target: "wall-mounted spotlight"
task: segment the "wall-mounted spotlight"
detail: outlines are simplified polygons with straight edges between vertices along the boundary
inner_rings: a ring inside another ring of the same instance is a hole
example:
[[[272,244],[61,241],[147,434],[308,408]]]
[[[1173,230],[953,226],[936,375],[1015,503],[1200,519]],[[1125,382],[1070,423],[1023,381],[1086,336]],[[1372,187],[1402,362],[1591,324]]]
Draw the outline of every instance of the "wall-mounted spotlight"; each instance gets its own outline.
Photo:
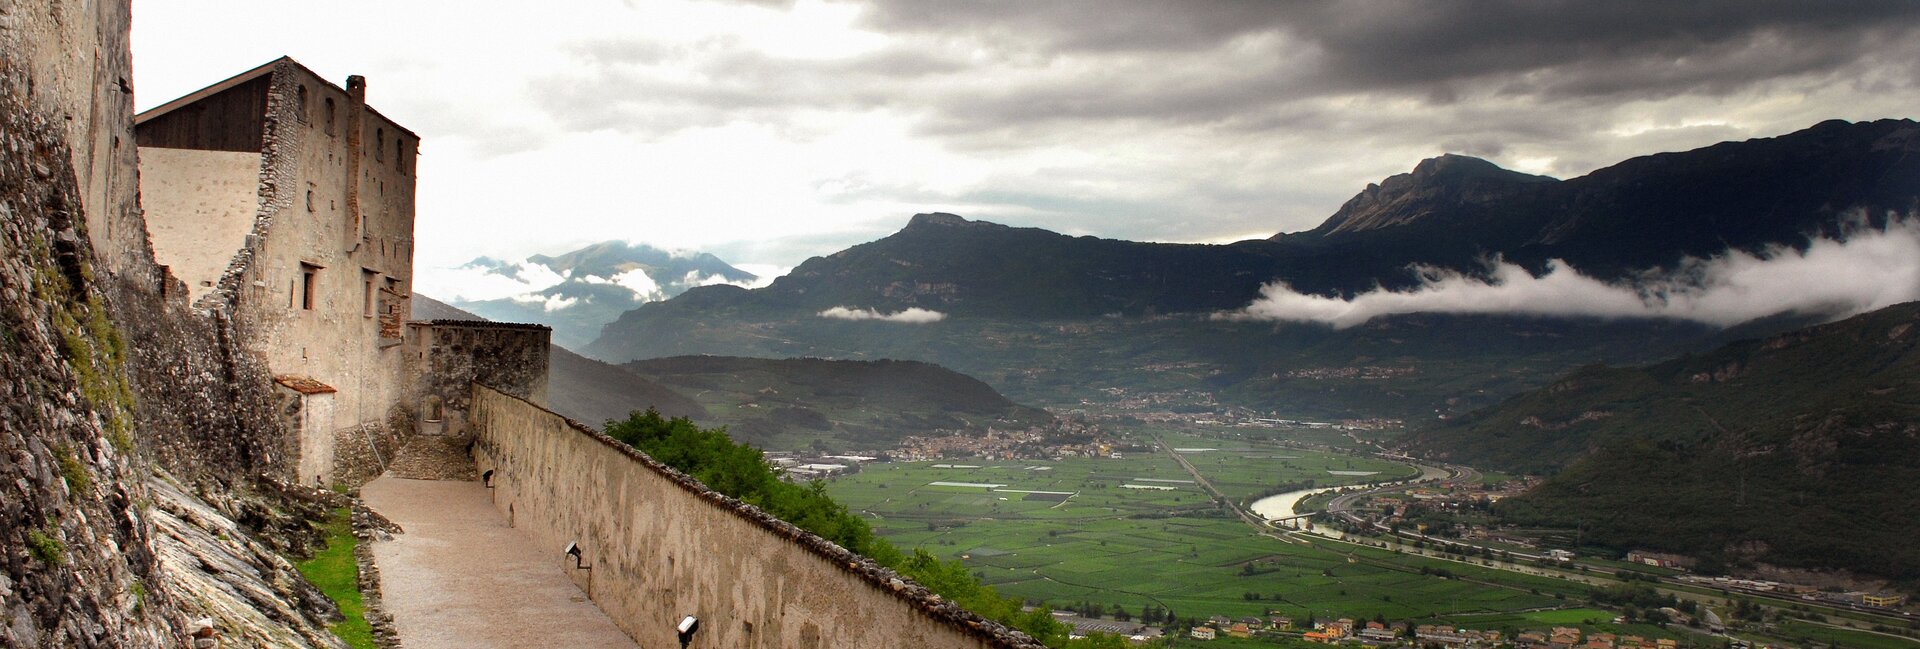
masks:
[[[495,473],[495,470],[489,469],[481,474],[484,488],[494,488],[491,484],[491,479]]]
[[[682,649],[687,648],[692,640],[695,634],[699,629],[699,620],[694,616],[686,616],[677,626],[677,632],[679,641]]]
[[[570,557],[575,561],[576,569],[590,570],[591,566],[583,564],[583,555],[582,551],[576,542],[572,542],[565,548],[565,554]]]

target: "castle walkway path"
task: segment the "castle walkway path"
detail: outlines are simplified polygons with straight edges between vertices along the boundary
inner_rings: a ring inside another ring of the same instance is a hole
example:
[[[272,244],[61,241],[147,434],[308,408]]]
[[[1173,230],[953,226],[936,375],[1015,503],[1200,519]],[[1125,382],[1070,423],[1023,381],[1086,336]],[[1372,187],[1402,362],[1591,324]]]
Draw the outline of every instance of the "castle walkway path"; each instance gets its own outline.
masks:
[[[558,549],[536,547],[529,534],[508,527],[504,517],[491,505],[489,492],[476,481],[402,479],[387,475],[362,486],[362,497],[368,506],[401,526],[405,532],[371,546],[381,575],[385,609],[392,617],[402,645],[409,649],[530,648],[634,648],[638,647],[559,570]]]

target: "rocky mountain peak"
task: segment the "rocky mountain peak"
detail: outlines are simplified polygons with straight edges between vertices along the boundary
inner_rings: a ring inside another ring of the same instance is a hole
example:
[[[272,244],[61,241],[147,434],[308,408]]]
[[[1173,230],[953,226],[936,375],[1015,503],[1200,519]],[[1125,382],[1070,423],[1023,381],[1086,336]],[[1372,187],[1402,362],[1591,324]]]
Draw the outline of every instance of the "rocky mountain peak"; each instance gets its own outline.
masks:
[[[1419,162],[1411,172],[1388,177],[1378,184],[1370,184],[1311,234],[1327,236],[1410,224],[1436,215],[1454,212],[1460,208],[1504,199],[1522,191],[1529,185],[1560,182],[1556,179],[1508,170],[1484,159],[1455,154],[1445,154]]]
[[[905,232],[935,228],[1011,229],[1007,226],[980,220],[970,220],[954,214],[941,212],[934,213],[921,213],[913,216],[905,228],[900,232]]]
[[[973,223],[957,214],[943,213],[922,213],[916,214],[910,219],[907,228],[938,226],[963,226]]]

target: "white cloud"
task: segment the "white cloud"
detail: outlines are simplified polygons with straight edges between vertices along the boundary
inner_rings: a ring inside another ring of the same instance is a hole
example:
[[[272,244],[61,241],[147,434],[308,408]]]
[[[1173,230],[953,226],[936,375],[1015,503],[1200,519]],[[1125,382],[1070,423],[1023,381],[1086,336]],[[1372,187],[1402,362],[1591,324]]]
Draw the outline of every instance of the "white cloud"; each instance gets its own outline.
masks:
[[[734,267],[756,276],[751,280],[730,281],[724,276],[718,273],[702,277],[698,271],[688,271],[681,283],[688,286],[707,286],[725,284],[751,289],[763,287],[771,284],[773,280],[791,269],[763,264],[735,264]]]
[[[755,275],[757,279],[745,288],[760,288],[771,284],[774,280],[787,274],[792,271],[792,267],[769,264],[730,264],[739,269]]]
[[[507,297],[512,301],[527,304],[533,304],[540,305],[544,311],[551,312],[571,307],[579,303],[582,299],[559,296],[543,296],[535,294],[522,294]]]
[[[622,286],[634,292],[637,299],[644,301],[657,301],[665,298],[665,293],[655,281],[641,269],[636,268],[616,274],[610,279],[612,283]]]
[[[896,313],[884,314],[872,309],[854,309],[842,306],[837,306],[822,311],[817,314],[821,317],[832,319],[855,320],[874,320],[899,323],[920,324],[938,322],[946,318],[946,314],[914,306]]]
[[[423,285],[441,268],[481,254],[508,259],[643,233],[656,246],[754,251],[728,260],[789,266],[895,230],[914,212],[942,211],[1065,232],[1140,240],[1216,241],[1311,228],[1367,184],[1446,150],[1477,151],[1499,163],[1568,177],[1626,157],[1786,132],[1829,118],[1868,119],[1913,113],[1916,38],[1862,39],[1838,27],[1834,62],[1758,80],[1746,73],[1721,83],[1610,65],[1621,58],[1711,72],[1713,62],[1770,63],[1769,50],[1642,49],[1541,40],[1574,22],[1420,21],[1422,11],[1322,9],[1340,29],[1288,31],[1271,22],[1217,21],[1206,2],[1174,12],[1125,4],[1028,3],[980,9],[969,3],[932,3],[909,16],[978,11],[985,23],[908,29],[893,24],[887,5],[861,2],[723,3],[694,0],[584,0],[550,12],[517,5],[372,2],[286,3],[229,0],[136,0],[133,38],[138,108],[150,108],[287,53],[338,84],[349,74],[366,74],[372,105],[422,136],[415,230]],[[1618,86],[1654,85],[1647,93],[1555,95],[1554,90],[1594,76]],[[1381,85],[1340,83],[1356,61],[1365,70],[1403,72],[1415,81]],[[1450,38],[1376,38],[1370,28],[1432,27]],[[1472,70],[1432,78],[1428,65],[1487,64],[1485,79]],[[1629,30],[1660,42],[1694,36],[1683,30]],[[1623,21],[1594,19],[1610,10],[1601,4],[1583,15],[1619,33]],[[1488,29],[1501,39],[1459,38],[1461,29]],[[1494,56],[1517,33],[1521,56]],[[1016,21],[1034,11],[1055,17],[1035,26]],[[1406,53],[1433,44],[1464,44],[1464,49]]]
[[[441,300],[474,302],[531,295],[559,284],[565,279],[547,266],[517,262],[508,262],[502,265],[501,270],[512,269],[513,277],[483,266],[466,266],[426,269],[415,275],[415,289]]]
[[[1804,252],[1778,247],[1757,255],[1734,251],[1705,260],[1691,260],[1670,271],[1648,271],[1632,283],[1609,283],[1587,276],[1555,259],[1539,277],[1512,263],[1494,262],[1487,280],[1445,270],[1428,270],[1421,286],[1399,291],[1379,289],[1347,298],[1302,294],[1279,282],[1265,286],[1260,297],[1240,311],[1215,315],[1219,318],[1328,323],[1339,328],[1351,327],[1385,315],[1417,312],[1526,314],[1530,315],[1675,318],[1725,326],[1783,312],[1823,314],[1838,318],[1920,298],[1920,224],[1910,221],[1896,222],[1884,230],[1865,230],[1840,239],[1815,239]]]

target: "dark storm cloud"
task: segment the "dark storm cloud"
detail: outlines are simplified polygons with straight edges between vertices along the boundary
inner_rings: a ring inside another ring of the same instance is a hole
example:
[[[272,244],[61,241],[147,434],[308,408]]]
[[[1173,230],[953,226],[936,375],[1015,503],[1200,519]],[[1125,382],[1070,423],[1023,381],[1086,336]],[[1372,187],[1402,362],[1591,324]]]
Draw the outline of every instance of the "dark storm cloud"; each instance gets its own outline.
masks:
[[[785,110],[866,110],[885,107],[921,116],[920,130],[969,149],[1071,136],[1076,123],[1145,122],[1247,131],[1316,127],[1330,108],[1309,103],[1316,98],[1354,96],[1403,100],[1430,109],[1500,100],[1504,111],[1548,110],[1684,96],[1722,97],[1771,83],[1797,85],[1788,92],[1869,76],[1893,90],[1911,90],[1920,67],[1920,2],[1793,3],[1787,2],[1335,2],[1089,0],[1077,2],[882,0],[865,6],[863,24],[896,39],[888,48],[847,61],[804,61],[769,57],[735,41],[718,40],[675,52],[621,42],[579,46],[579,83],[545,81],[536,87],[558,115],[588,126],[662,132],[739,120],[780,122]],[[648,71],[665,65],[694,74],[654,75]]]
[[[1017,42],[1033,57],[1054,64],[1081,60],[1102,71],[1035,86],[1009,85],[992,94],[945,106],[929,129],[944,134],[999,129],[1016,123],[1127,119],[1243,126],[1287,127],[1271,117],[1313,118],[1313,111],[1285,110],[1304,99],[1349,95],[1404,98],[1430,109],[1494,99],[1525,103],[1507,110],[1548,110],[1685,96],[1720,97],[1768,84],[1788,84],[1787,92],[1878,75],[1899,90],[1912,90],[1919,66],[1915,25],[1920,3],[1596,3],[1592,2],[1334,3],[1201,2],[951,3],[899,0],[878,4],[868,17],[879,28],[925,34],[981,34],[983,40]],[[1226,60],[1210,72],[1155,67],[1188,56]],[[1235,42],[1259,51],[1233,59]]]
[[[570,50],[578,64],[564,74],[551,75],[530,82],[535,99],[565,125],[590,129],[608,129],[663,135],[689,128],[717,126],[738,120],[789,127],[796,111],[861,111],[914,102],[910,89],[929,82],[925,80],[968,70],[964,63],[932,52],[891,48],[855,57],[835,60],[794,60],[775,57],[752,49],[735,39],[719,38],[680,48],[612,41],[578,44]]]
[[[1856,61],[1912,32],[1920,4],[1900,1],[1823,3],[1730,1],[1712,2],[1604,2],[1576,1],[1478,2],[1383,2],[1374,0],[1324,3],[1211,0],[1164,2],[1145,0],[1097,0],[1082,2],[947,2],[940,0],[881,0],[867,14],[870,23],[884,31],[947,35],[965,32],[1014,41],[1047,55],[1204,51],[1236,38],[1265,33],[1284,34],[1316,50],[1316,76],[1323,87],[1354,90],[1427,89],[1454,82],[1510,77],[1540,70],[1560,70],[1568,79],[1533,79],[1535,86],[1575,93],[1610,93],[1651,82],[1736,84],[1830,68]],[[1608,71],[1627,71],[1643,84],[1621,84]]]
[[[960,157],[993,161],[996,172],[965,188],[908,178],[849,184],[822,199],[831,203],[937,206],[1034,225],[1127,238],[1179,240],[1216,224],[1205,236],[1310,228],[1368,182],[1412,168],[1419,159],[1450,151],[1480,156],[1532,172],[1570,178],[1635,155],[1788,132],[1828,118],[1907,117],[1920,86],[1920,2],[1291,2],[1216,0],[969,1],[879,0],[862,4],[856,25],[885,37],[879,49],[843,59],[777,56],[735,36],[667,46],[608,41],[577,43],[570,50],[574,64],[529,84],[537,101],[562,128],[618,131],[658,139],[686,130],[745,122],[800,142],[828,132],[819,124],[882,115],[904,121],[911,135]],[[1042,174],[1017,159],[1072,160]],[[888,160],[856,161],[853,168],[885,168]],[[778,12],[791,4],[755,2]]]

